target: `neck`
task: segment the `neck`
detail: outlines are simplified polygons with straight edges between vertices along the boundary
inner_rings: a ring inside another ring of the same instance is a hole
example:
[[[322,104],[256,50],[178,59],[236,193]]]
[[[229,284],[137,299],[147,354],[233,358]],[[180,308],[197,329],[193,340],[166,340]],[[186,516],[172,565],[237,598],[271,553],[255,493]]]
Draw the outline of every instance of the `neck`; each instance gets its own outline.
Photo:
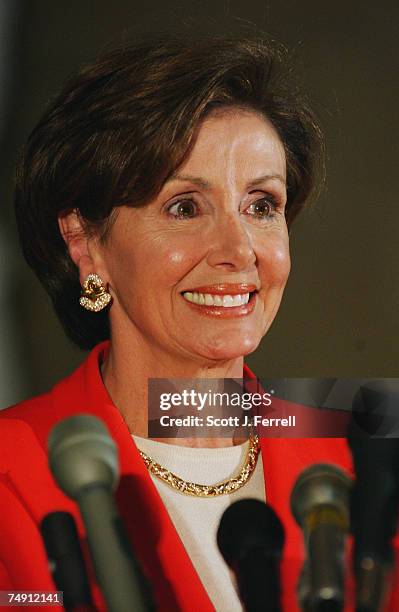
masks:
[[[148,381],[152,378],[179,379],[205,379],[242,378],[243,368],[243,357],[223,361],[213,362],[208,360],[180,359],[171,355],[167,355],[153,346],[149,346],[142,342],[129,345],[124,341],[118,342],[116,338],[112,340],[107,360],[102,364],[102,373],[103,381],[115,405],[122,415],[131,433],[141,437],[148,437]],[[225,447],[241,443],[245,440],[233,437],[229,438],[206,438],[202,437],[184,438],[162,438],[161,442],[193,447]]]

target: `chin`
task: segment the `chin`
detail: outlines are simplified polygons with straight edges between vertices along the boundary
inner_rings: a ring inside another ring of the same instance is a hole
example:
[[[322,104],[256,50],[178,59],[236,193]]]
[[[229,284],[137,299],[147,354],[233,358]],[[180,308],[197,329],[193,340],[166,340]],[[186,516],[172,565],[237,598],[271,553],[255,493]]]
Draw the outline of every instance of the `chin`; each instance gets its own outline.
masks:
[[[245,336],[234,339],[233,337],[226,338],[218,342],[211,343],[207,346],[203,346],[197,351],[201,356],[213,360],[219,360],[223,361],[235,359],[248,355],[255,351],[259,345],[262,337]]]

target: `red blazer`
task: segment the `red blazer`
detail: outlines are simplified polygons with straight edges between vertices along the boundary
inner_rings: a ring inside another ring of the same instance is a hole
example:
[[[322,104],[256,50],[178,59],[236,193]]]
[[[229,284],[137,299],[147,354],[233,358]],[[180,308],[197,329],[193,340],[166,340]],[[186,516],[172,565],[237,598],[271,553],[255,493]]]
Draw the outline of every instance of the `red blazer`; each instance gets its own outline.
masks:
[[[0,412],[0,590],[53,591],[55,587],[48,570],[47,558],[38,528],[42,519],[49,511],[62,510],[71,512],[77,522],[80,536],[84,541],[84,530],[76,505],[64,495],[56,485],[48,468],[46,448],[48,434],[56,422],[76,413],[94,414],[105,422],[119,449],[121,479],[116,495],[118,505],[134,549],[152,585],[158,611],[171,612],[198,610],[208,612],[214,609],[150,477],[122,417],[113,404],[102,382],[99,369],[99,355],[108,348],[106,343],[96,347],[78,370],[55,386],[51,392]],[[303,559],[303,546],[301,533],[290,514],[289,501],[292,486],[300,472],[308,465],[321,462],[335,463],[350,471],[351,464],[345,441],[341,439],[297,439],[275,438],[261,440],[267,502],[274,507],[284,525],[286,538],[282,570],[284,611],[291,612],[297,610],[295,587]],[[91,575],[94,597],[99,610],[105,610],[104,601]],[[399,610],[399,598],[396,592],[390,610]],[[55,611],[62,608],[44,606],[39,609]],[[255,377],[245,366],[244,377]]]

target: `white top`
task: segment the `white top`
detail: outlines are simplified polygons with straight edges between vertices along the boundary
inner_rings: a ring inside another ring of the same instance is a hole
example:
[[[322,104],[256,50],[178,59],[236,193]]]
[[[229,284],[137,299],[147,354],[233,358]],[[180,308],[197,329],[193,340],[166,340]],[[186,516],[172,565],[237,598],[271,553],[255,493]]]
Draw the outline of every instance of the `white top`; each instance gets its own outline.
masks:
[[[260,453],[256,468],[249,481],[236,492],[211,498],[200,498],[182,494],[151,474],[152,479],[188,554],[217,612],[242,612],[242,606],[237,595],[230,571],[217,548],[216,535],[221,516],[227,507],[239,499],[254,498],[265,501],[265,493],[262,458]],[[247,454],[249,442],[241,445],[223,448],[193,448],[164,443],[133,436],[137,447],[163,466],[183,479],[201,484],[215,484],[235,476],[240,470]]]

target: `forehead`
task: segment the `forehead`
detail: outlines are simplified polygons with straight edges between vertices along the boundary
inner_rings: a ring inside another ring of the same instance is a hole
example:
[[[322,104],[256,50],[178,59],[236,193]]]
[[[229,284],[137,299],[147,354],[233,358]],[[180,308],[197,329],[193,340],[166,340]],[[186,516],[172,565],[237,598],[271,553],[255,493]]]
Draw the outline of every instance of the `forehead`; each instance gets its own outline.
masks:
[[[286,176],[286,161],[284,147],[273,125],[265,118],[254,112],[238,109],[216,110],[205,118],[198,129],[193,147],[188,157],[179,169],[179,173],[188,173],[205,172],[209,175],[235,169],[235,173],[266,172]]]

